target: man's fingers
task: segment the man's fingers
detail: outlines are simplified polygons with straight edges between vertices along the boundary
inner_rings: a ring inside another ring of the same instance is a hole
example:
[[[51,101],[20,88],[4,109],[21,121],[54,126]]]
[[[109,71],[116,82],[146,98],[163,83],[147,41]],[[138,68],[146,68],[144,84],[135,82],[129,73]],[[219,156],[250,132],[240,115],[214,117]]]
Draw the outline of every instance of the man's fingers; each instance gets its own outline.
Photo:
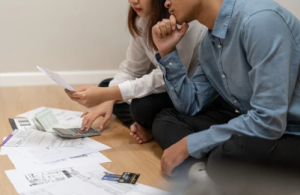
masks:
[[[165,162],[165,168],[164,169],[166,174],[170,176],[172,176],[172,171],[174,167],[173,168],[172,162]]]
[[[164,19],[163,22],[165,24],[167,32],[167,36],[168,35],[172,33],[172,29],[171,22],[169,19]]]
[[[166,26],[164,22],[161,22],[159,25],[162,35],[162,37],[166,37],[167,35],[167,30]]]
[[[164,156],[162,156],[161,163],[161,170],[164,174],[165,173],[164,169],[165,171],[165,167],[164,162],[165,164]]]
[[[153,33],[156,34],[157,34],[157,36],[161,38],[162,37],[162,33],[159,26],[160,22],[158,22],[153,28]]]
[[[176,18],[174,15],[171,15],[170,17],[171,27],[172,25],[172,30],[176,30],[177,27],[177,23]]]
[[[172,176],[172,169],[173,171],[172,163],[169,162],[163,157],[161,161],[161,169],[163,173],[168,175],[171,176]]]
[[[182,25],[181,29],[179,31],[182,36],[184,36],[188,29],[189,29],[189,26],[185,21]]]

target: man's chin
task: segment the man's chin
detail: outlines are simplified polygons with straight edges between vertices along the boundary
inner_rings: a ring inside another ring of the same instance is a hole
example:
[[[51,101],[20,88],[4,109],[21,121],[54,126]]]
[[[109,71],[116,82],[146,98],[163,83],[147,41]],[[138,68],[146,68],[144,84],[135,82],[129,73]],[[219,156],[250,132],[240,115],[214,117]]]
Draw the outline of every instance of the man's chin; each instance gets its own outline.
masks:
[[[178,25],[182,25],[184,21],[184,20],[177,19],[177,21],[176,21]]]
[[[185,22],[186,23],[192,22],[190,21],[185,19],[181,19],[180,16],[178,19],[175,15],[177,24],[181,25]]]

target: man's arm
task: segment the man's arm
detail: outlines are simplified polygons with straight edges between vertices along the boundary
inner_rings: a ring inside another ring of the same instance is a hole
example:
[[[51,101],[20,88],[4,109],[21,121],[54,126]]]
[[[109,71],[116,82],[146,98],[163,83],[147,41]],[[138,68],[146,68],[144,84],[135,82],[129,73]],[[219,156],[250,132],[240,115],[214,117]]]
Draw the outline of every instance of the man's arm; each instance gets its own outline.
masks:
[[[168,93],[173,102],[174,105],[178,111],[184,114],[189,115],[195,115],[204,108],[217,98],[218,94],[207,78],[202,68],[200,63],[199,63],[195,72],[194,76],[190,79],[187,74],[187,70],[182,64],[176,49],[175,51],[161,59],[159,54],[156,55],[156,58],[164,74],[164,78],[167,88]]]

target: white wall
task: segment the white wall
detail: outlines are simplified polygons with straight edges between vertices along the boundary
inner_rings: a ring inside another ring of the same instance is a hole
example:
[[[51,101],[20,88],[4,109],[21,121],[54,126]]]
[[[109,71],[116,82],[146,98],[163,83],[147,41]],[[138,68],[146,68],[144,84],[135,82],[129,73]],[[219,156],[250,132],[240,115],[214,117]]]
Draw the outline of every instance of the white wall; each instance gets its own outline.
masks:
[[[52,81],[40,73],[37,73],[36,65],[48,68],[60,72],[68,81],[74,84],[79,83],[94,83],[98,82],[103,78],[110,77],[114,75],[120,63],[125,57],[125,52],[129,42],[129,35],[126,23],[127,23],[128,0],[0,0],[0,86],[36,85],[37,84],[50,84]],[[300,0],[275,0],[295,14],[300,20]]]
[[[129,42],[129,35],[126,24],[127,18],[127,12],[129,4],[127,0],[0,0],[0,73],[15,72],[28,72],[37,71],[36,65],[49,68],[57,71],[116,69],[121,61],[125,58],[125,52]]]
[[[289,10],[300,19],[300,1],[298,0],[274,0]]]
[[[36,71],[35,65],[47,67],[58,71],[116,69],[121,61],[125,58],[125,53],[129,40],[129,34],[126,25],[128,5],[128,0],[0,0],[0,73],[7,72],[21,72]],[[300,0],[275,0],[290,10],[300,18]]]

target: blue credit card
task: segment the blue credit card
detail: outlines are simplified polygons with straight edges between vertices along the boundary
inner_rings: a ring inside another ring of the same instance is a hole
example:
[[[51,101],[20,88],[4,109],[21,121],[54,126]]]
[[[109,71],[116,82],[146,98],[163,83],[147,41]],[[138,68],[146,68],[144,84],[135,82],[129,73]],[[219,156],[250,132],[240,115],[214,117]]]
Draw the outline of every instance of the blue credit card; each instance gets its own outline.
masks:
[[[104,172],[105,174],[105,176],[118,177],[120,178],[122,175],[114,174],[106,172]]]
[[[102,177],[102,180],[117,181],[121,178],[120,177],[110,176],[106,175]]]

